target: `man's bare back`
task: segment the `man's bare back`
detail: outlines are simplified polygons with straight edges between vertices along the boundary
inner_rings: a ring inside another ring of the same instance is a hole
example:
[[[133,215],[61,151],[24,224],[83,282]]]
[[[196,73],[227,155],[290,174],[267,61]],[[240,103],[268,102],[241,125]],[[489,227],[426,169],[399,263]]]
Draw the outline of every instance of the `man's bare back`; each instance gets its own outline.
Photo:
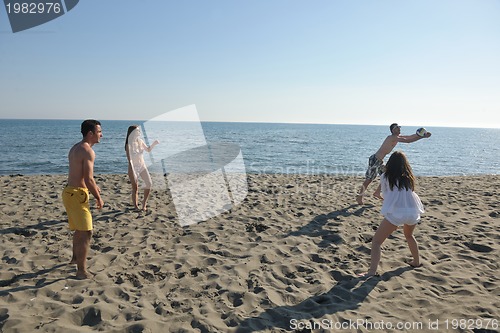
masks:
[[[388,135],[375,155],[379,160],[383,160],[387,154],[389,154],[399,142],[406,143],[411,143],[421,139],[421,137],[416,134],[408,135],[400,135],[400,126],[396,126],[393,131],[391,135]],[[431,136],[431,132],[427,132],[424,137],[427,138]]]
[[[399,141],[398,140],[398,136],[396,135],[389,135],[384,141],[379,149],[375,154],[376,156],[379,160],[383,160],[387,154],[388,154],[392,151]]]

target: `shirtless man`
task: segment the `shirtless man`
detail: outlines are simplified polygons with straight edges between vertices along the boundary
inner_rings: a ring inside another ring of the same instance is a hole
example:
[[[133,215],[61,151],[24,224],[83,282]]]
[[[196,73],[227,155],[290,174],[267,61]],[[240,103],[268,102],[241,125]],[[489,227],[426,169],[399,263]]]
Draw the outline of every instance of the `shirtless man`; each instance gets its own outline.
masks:
[[[82,141],[74,145],[70,150],[68,155],[69,167],[68,183],[63,191],[62,198],[68,217],[69,226],[70,230],[74,231],[73,240],[73,257],[70,264],[77,264],[77,272],[76,277],[79,279],[86,279],[92,276],[87,272],[86,261],[93,229],[92,222],[92,218],[89,206],[89,190],[95,198],[97,209],[101,209],[104,203],[100,195],[100,188],[97,186],[93,176],[95,154],[92,148],[94,144],[99,143],[102,136],[102,132],[100,122],[95,120],[85,120],[81,125]]]
[[[384,170],[384,164],[383,160],[385,156],[391,152],[398,142],[409,143],[414,142],[423,138],[428,138],[432,135],[429,131],[422,137],[416,134],[410,135],[400,135],[401,126],[394,122],[390,127],[391,134],[385,139],[378,151],[369,158],[369,165],[365,175],[365,180],[362,185],[359,194],[355,197],[358,204],[362,205],[364,193],[371,182],[376,178],[377,174],[382,174]],[[373,195],[380,198],[380,189],[378,188]]]

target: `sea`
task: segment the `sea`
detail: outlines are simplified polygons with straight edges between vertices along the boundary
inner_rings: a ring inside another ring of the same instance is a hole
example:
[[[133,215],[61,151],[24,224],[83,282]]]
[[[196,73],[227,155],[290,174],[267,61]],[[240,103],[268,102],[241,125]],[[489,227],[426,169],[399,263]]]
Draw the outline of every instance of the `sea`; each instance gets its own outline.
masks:
[[[369,156],[376,152],[389,133],[389,126],[312,124],[257,123],[215,122],[202,122],[199,132],[207,143],[217,142],[228,143],[239,146],[247,173],[258,174],[302,174],[315,175],[322,174],[363,176],[366,170]],[[500,129],[440,127],[425,127],[433,136],[409,144],[399,143],[394,150],[402,150],[408,157],[416,176],[442,176],[500,174]],[[67,154],[71,146],[81,140],[80,120],[28,120],[0,119],[0,132],[1,154],[0,175],[28,175],[65,174],[68,170]],[[103,139],[93,147],[96,154],[94,174],[124,174],[128,171],[124,147],[127,128],[133,124],[141,125],[142,121],[104,120],[102,124]],[[417,127],[403,125],[401,132],[408,135],[415,133]],[[149,134],[147,140],[159,139],[162,146],[162,137],[156,138]]]

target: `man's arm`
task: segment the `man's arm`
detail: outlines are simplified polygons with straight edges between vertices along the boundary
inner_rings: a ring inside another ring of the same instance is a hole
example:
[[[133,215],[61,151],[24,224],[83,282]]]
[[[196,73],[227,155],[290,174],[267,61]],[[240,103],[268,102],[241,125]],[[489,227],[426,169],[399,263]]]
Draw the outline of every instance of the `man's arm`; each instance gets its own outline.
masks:
[[[85,151],[85,156],[83,162],[83,177],[86,185],[89,190],[96,199],[96,204],[98,209],[101,209],[103,207],[104,203],[100,195],[100,190],[95,181],[93,175],[93,171],[95,156],[95,154],[91,148],[87,148]]]
[[[398,142],[409,143],[411,143],[419,140],[423,138],[427,138],[431,136],[431,134],[432,133],[428,132],[423,136],[425,137],[422,137],[416,134],[410,135],[402,135],[398,136]]]

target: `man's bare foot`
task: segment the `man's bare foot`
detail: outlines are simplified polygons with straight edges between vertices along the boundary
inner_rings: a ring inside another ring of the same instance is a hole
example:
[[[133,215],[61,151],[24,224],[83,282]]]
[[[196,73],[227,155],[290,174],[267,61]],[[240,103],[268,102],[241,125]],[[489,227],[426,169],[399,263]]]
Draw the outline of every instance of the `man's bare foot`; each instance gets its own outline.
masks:
[[[382,197],[380,192],[374,192],[373,195],[374,197],[379,199],[383,200],[383,197]]]
[[[85,271],[83,272],[77,272],[76,277],[79,280],[92,279],[93,277],[93,275]]]
[[[360,194],[356,196],[356,200],[359,205],[363,205],[363,196],[364,195]]]

